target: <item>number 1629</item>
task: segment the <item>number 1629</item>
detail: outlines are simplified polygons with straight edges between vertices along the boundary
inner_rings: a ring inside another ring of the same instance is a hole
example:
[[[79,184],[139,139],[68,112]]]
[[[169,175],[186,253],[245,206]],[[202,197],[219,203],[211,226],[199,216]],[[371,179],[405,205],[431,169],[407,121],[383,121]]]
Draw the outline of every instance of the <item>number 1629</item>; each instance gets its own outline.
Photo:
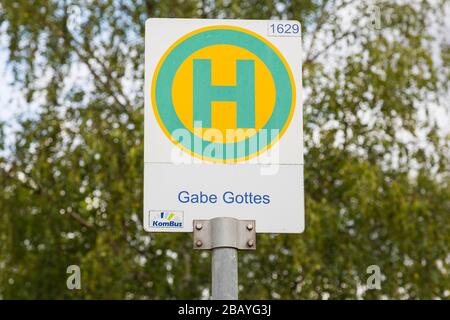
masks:
[[[271,36],[299,36],[300,34],[300,26],[298,22],[272,22],[268,24],[268,35]]]

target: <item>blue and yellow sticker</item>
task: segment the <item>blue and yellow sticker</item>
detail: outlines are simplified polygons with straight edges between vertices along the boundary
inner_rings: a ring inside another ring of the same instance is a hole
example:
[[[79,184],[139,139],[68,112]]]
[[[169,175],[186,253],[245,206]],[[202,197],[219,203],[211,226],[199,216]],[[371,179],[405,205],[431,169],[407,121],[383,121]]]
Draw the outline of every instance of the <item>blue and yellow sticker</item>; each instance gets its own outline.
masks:
[[[248,160],[270,149],[280,138],[286,130],[292,118],[295,107],[295,82],[288,64],[278,49],[265,39],[252,31],[232,26],[213,26],[196,30],[182,37],[167,50],[160,60],[153,76],[151,92],[153,109],[159,125],[172,142],[184,151],[203,160],[222,163],[234,163]]]

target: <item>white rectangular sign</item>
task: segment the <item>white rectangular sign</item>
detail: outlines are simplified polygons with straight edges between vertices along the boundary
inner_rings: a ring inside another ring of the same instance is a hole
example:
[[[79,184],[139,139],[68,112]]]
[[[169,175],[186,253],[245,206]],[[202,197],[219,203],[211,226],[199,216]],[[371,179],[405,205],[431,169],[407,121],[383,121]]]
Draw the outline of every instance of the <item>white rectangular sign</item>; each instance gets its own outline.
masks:
[[[181,19],[150,19],[146,21],[145,44],[144,229],[150,232],[193,232],[193,220],[220,217],[232,217],[245,220],[256,220],[256,231],[266,233],[301,233],[304,229],[303,153],[301,77],[301,30],[298,21],[236,20]]]

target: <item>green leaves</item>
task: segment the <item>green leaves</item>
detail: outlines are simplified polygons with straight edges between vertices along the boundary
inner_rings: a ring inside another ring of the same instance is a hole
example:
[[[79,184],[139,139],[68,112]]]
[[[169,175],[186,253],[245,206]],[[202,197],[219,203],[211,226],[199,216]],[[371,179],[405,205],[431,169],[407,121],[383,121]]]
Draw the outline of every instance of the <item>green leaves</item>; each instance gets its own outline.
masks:
[[[431,23],[442,23],[444,16],[441,4],[377,1],[375,9],[364,2],[357,4],[345,1],[115,1],[64,2],[58,1],[7,1],[0,7],[0,24],[7,30],[9,63],[27,101],[40,107],[37,113],[20,122],[12,145],[6,145],[0,129],[0,298],[95,298],[140,299],[207,298],[209,293],[210,257],[208,253],[193,252],[190,235],[183,234],[147,234],[142,228],[143,120],[143,49],[144,22],[148,17],[267,18],[299,19],[302,24],[305,54],[303,82],[304,86],[306,229],[303,235],[259,235],[257,252],[239,254],[241,298],[305,299],[336,298],[448,298],[450,239],[449,137],[437,126],[434,111],[445,106],[449,75],[448,46],[433,30]],[[69,291],[66,286],[66,267],[73,264],[81,267],[81,291]],[[381,290],[365,290],[369,265],[378,265],[383,275]],[[378,11],[380,15],[379,27],[370,23]]]

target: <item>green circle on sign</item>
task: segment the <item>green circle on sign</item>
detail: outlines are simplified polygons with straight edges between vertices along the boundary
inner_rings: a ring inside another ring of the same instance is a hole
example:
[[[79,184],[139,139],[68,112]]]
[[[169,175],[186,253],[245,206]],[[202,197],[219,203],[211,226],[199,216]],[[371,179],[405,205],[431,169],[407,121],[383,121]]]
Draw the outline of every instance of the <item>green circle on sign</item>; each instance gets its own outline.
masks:
[[[222,26],[198,30],[168,50],[160,62],[153,81],[153,106],[157,112],[160,124],[165,132],[183,148],[189,151],[194,155],[203,158],[203,153],[206,148],[223,151],[207,156],[214,161],[227,161],[242,159],[246,160],[254,154],[258,154],[263,150],[268,149],[283,133],[291,118],[294,107],[294,85],[291,73],[281,55],[276,49],[261,39],[257,35],[236,27]],[[176,114],[172,99],[172,87],[175,74],[183,62],[193,53],[205,47],[223,44],[232,45],[246,49],[256,55],[264,63],[271,73],[274,82],[276,95],[273,112],[266,124],[259,132],[264,132],[264,137],[257,133],[243,140],[236,142],[221,143],[204,140],[187,129]],[[172,134],[183,128],[190,135],[189,139],[175,139]]]

